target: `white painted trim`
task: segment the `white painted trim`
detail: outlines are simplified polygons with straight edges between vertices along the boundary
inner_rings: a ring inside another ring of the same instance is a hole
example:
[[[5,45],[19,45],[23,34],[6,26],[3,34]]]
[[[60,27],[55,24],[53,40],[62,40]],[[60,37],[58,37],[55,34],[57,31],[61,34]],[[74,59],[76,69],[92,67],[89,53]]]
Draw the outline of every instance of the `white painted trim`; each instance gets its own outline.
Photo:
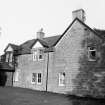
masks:
[[[36,80],[34,83],[32,80],[33,78],[33,72],[31,75],[31,84],[36,84]],[[36,74],[36,78],[37,80],[37,73],[34,74]]]
[[[9,45],[7,49],[6,48],[6,52],[9,51],[13,51],[13,48]]]
[[[32,49],[41,48],[43,47],[41,43],[38,41],[37,41],[33,47],[32,48]]]
[[[65,86],[65,84],[61,84],[61,80],[60,82],[61,78],[61,73],[59,73],[59,86]],[[65,81],[65,76],[64,79]]]
[[[96,48],[92,50],[91,50],[89,46],[88,49],[88,61],[96,61],[97,53],[97,52]],[[90,52],[93,51],[95,51],[96,55],[95,59],[92,59],[90,56]]]
[[[19,80],[20,71],[22,70],[18,69],[17,69],[14,76],[15,76],[14,79],[15,82],[18,82]]]
[[[37,85],[41,85],[42,83],[42,73],[39,74],[41,74],[41,82],[39,84],[38,79],[38,75],[39,73],[37,73]]]

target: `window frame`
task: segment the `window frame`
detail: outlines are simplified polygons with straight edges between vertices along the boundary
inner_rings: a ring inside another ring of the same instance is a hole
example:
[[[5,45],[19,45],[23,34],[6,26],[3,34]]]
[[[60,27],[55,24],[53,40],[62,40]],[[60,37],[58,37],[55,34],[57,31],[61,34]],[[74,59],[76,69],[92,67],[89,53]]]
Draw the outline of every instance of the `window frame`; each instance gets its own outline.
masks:
[[[18,82],[19,80],[20,69],[17,69],[14,76],[15,76],[14,79],[15,82]]]
[[[33,54],[32,52],[33,56],[33,61],[37,61],[37,50],[33,50]]]
[[[37,80],[37,77],[37,73],[33,73],[32,72],[31,83],[31,84],[35,84]],[[35,74],[36,76],[33,76],[33,74]],[[34,78],[35,81],[33,81]]]
[[[44,59],[44,52],[42,48],[37,48],[39,49],[35,49],[32,51],[33,55],[33,61],[40,61]],[[41,54],[42,58],[40,60],[40,56]]]
[[[59,86],[65,86],[65,72],[61,72],[60,74],[59,72]]]
[[[37,73],[37,84],[40,85],[42,84],[42,74],[43,73]],[[41,77],[39,79],[39,74],[40,74]],[[41,80],[41,82],[38,82],[38,80]]]
[[[88,61],[96,61],[97,56],[97,52],[96,47],[92,46],[88,46]],[[91,54],[94,50],[95,51],[95,55],[92,59],[92,54]],[[94,49],[91,49],[92,48]]]
[[[13,61],[13,53],[11,51],[9,54],[9,62],[12,63]]]
[[[9,53],[7,51],[6,56],[5,62],[9,62]]]
[[[6,51],[6,55],[5,62],[12,63],[13,61],[13,52],[9,52],[11,51],[7,52]]]
[[[44,54],[42,49],[38,49],[38,61],[43,60]],[[42,59],[40,59],[40,54],[42,57]]]
[[[42,73],[36,73],[32,73],[31,82],[31,84],[35,84],[40,85],[42,84]],[[34,83],[32,80],[33,80],[33,74],[35,74],[36,75],[34,79],[35,79]],[[38,82],[40,78],[41,82]],[[39,79],[39,74],[41,75]]]

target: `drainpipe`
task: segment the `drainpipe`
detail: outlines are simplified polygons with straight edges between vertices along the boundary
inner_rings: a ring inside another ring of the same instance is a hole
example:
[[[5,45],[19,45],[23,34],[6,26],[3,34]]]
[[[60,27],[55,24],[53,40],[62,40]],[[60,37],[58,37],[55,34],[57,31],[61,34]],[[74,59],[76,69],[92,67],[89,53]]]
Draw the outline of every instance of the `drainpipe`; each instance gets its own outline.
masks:
[[[13,53],[13,67],[14,71],[12,73],[12,87],[14,84],[14,74],[16,66],[16,57]]]
[[[14,71],[12,73],[12,87],[13,85],[14,80],[13,82],[14,77],[15,67],[15,57],[13,53],[13,60],[12,58],[13,62],[12,60],[13,68]]]
[[[48,57],[47,62],[47,69],[46,82],[46,92],[48,88],[48,73],[49,61],[49,51],[48,54],[47,59]]]

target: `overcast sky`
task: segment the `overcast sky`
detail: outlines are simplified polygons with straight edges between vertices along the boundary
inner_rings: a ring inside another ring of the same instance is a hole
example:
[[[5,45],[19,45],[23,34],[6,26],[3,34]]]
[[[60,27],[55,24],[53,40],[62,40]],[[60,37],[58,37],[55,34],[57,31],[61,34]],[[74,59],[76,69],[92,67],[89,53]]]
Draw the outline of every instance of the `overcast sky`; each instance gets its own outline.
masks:
[[[55,35],[62,34],[68,26],[72,21],[72,11],[78,9],[82,8],[85,10],[86,14],[86,24],[93,28],[105,29],[105,0],[0,0],[0,25],[1,29],[0,42],[0,54],[3,54],[3,50],[4,50],[8,43],[20,44],[24,42],[25,41],[32,39],[36,37],[36,32],[41,28],[43,28],[46,36],[50,36]]]

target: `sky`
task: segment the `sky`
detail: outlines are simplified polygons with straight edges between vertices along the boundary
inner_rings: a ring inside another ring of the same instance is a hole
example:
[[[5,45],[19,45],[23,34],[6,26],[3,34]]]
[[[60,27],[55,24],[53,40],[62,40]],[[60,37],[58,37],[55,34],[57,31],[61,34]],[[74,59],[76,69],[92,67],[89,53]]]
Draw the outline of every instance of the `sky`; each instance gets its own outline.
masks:
[[[72,11],[82,8],[85,11],[86,15],[86,21],[85,23],[92,28],[94,28],[105,29],[105,11],[104,13],[105,7],[105,0],[0,0],[0,55],[1,55],[8,44],[9,43],[11,43],[19,45],[23,43],[28,40],[36,38],[36,32],[42,28],[44,32],[46,37],[62,34],[66,29],[72,21]]]

